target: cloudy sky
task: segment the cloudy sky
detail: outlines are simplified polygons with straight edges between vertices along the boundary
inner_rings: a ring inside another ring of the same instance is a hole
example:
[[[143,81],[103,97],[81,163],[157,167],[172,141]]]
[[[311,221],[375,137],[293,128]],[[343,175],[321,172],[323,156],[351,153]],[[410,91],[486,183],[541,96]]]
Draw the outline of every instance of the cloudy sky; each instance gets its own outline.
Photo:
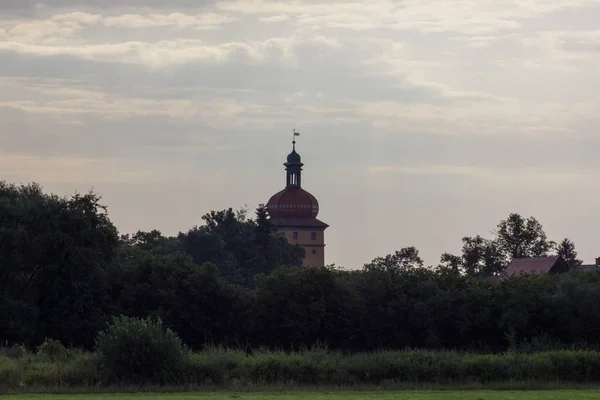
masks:
[[[122,233],[155,229],[171,235],[201,223],[200,216],[212,209],[256,207],[285,185],[283,163],[291,146],[292,128],[302,133],[297,146],[305,164],[303,186],[320,200],[320,218],[332,226],[326,231],[326,262],[352,268],[405,246],[416,246],[428,264],[436,264],[442,252],[459,252],[463,235],[488,234],[511,211],[538,218],[552,239],[572,238],[586,263],[600,255],[598,232],[600,215],[600,0],[418,0],[324,1],[68,0],[1,0],[0,11],[0,179],[21,183],[37,181],[48,191],[64,194],[94,190],[102,194],[112,219]]]

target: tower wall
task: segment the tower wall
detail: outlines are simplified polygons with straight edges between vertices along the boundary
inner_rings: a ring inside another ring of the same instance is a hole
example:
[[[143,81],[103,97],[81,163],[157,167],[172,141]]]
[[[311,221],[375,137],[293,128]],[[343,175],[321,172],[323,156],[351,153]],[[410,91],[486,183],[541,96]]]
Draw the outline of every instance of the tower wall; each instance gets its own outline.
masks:
[[[325,266],[325,253],[324,232],[324,228],[308,227],[279,227],[277,228],[285,234],[289,243],[294,244],[298,244],[305,249],[305,256],[303,260],[303,267],[321,267]],[[315,235],[315,239],[313,240],[312,235],[313,231]],[[296,238],[294,238],[294,231],[296,234]]]

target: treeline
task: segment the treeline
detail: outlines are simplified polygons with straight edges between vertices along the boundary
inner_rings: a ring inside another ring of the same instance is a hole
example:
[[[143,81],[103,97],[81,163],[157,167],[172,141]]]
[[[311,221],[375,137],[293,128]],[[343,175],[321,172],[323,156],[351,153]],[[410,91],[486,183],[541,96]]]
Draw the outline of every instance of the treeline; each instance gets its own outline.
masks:
[[[343,353],[404,348],[445,349],[493,352],[514,348],[558,348],[568,346],[595,348],[599,344],[600,314],[596,305],[600,299],[600,274],[575,271],[558,276],[537,276],[510,278],[495,286],[485,277],[503,271],[511,257],[559,253],[573,266],[579,263],[573,244],[567,238],[558,245],[547,239],[538,221],[512,214],[498,225],[494,238],[464,238],[462,255],[443,254],[440,265],[425,267],[416,249],[410,246],[366,264],[361,270],[345,271],[333,266],[321,269],[301,269],[302,248],[288,244],[285,238],[272,229],[265,207],[259,206],[252,219],[243,211],[224,210],[203,215],[203,224],[171,238],[154,231],[120,236],[94,192],[66,198],[45,194],[38,185],[17,186],[0,182],[0,341],[34,348],[50,338],[71,346],[93,349],[95,339],[113,316],[158,317],[195,351],[218,344],[251,352],[259,348],[293,350],[322,343]]]

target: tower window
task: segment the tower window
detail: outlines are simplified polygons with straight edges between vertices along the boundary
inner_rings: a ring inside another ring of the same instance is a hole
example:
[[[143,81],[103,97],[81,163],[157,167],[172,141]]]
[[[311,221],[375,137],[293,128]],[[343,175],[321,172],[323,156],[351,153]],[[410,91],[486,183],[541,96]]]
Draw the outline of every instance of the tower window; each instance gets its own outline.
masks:
[[[316,240],[316,232],[311,232],[311,240]]]
[[[298,233],[296,232],[292,232],[292,238],[295,240],[299,239],[298,238]]]

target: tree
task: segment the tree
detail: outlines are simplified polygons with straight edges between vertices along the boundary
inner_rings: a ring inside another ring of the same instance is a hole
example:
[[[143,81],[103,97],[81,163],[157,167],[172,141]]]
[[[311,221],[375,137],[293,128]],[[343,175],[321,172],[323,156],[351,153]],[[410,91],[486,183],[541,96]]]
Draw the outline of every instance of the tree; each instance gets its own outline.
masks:
[[[473,238],[467,237],[463,238],[463,256],[465,263],[465,272],[470,276],[486,276],[493,275],[502,271],[506,268],[507,264],[504,259],[502,251],[497,240],[491,240],[485,239],[478,235]]]
[[[192,256],[193,260],[196,264],[201,265],[207,262],[211,262],[218,266],[221,276],[231,283],[249,285],[252,277],[252,261],[254,257],[254,222],[247,219],[245,210],[236,212],[231,208],[219,211],[211,211],[201,217],[205,224],[199,227],[194,227],[186,233],[180,233],[178,237],[184,251]]]
[[[131,247],[124,247],[109,268],[108,279],[111,290],[111,314],[142,318],[149,316],[160,317],[167,325],[178,333],[187,345],[199,350],[207,342],[226,343],[229,339],[236,340],[243,331],[240,326],[244,319],[241,305],[243,290],[227,283],[219,274],[217,267],[212,262],[197,266],[189,255],[181,254],[174,256],[156,255],[147,250]]]
[[[463,270],[463,261],[461,257],[448,253],[443,253],[440,259],[440,264],[438,267],[439,270],[448,271],[456,275],[462,274]]]
[[[575,249],[575,245],[569,238],[565,238],[558,244],[556,249],[557,251],[557,255],[561,256],[567,263],[571,269],[580,266],[583,261],[577,258],[577,252]]]
[[[440,268],[443,270],[449,270],[455,273],[461,273],[473,277],[482,277],[496,274],[502,271],[507,267],[504,258],[497,241],[486,239],[478,235],[474,237],[464,237],[462,240],[463,244],[461,256],[457,256],[447,253],[442,254]]]
[[[260,204],[256,210],[255,241],[257,248],[263,252],[266,255],[270,249],[271,239],[271,235],[273,232],[273,227],[269,219],[267,208],[264,204]]]
[[[260,204],[256,210],[255,232],[254,237],[254,248],[255,254],[253,262],[253,273],[268,273],[274,266],[275,255],[272,253],[273,247],[273,228],[271,224],[266,206],[264,204]]]
[[[292,266],[301,266],[305,251],[299,246],[290,244],[287,239],[274,229],[268,217],[267,208],[261,204],[255,210],[256,220],[248,219],[245,210],[234,212],[232,208],[220,211],[211,211],[202,217],[205,222],[203,226],[193,228],[186,233],[180,233],[178,237],[182,251],[192,256],[194,262],[199,265],[210,262],[218,266],[220,273],[228,282],[242,285],[248,287],[253,287],[255,274],[268,273],[283,265]]]
[[[217,265],[221,276],[230,283],[244,284],[244,275],[240,272],[238,261],[233,253],[228,250],[226,241],[220,234],[212,233],[204,226],[200,227],[194,227],[186,233],[180,233],[178,239],[184,252],[192,257],[193,262],[199,266],[207,262]]]
[[[545,255],[554,247],[555,243],[548,240],[541,224],[534,217],[524,218],[520,215],[512,212],[507,219],[501,221],[495,231],[499,247],[503,252],[507,258],[514,258],[537,257]]]
[[[548,240],[542,226],[534,217],[524,218],[518,214],[512,213],[498,224],[492,239],[487,239],[479,235],[472,237],[463,237],[462,256],[457,256],[447,253],[442,254],[439,270],[461,273],[474,277],[483,277],[497,274],[504,271],[511,259],[516,258],[543,256],[556,246],[553,241]]]
[[[363,267],[364,270],[378,270],[401,271],[410,269],[423,267],[423,262],[419,255],[419,251],[413,246],[403,248],[397,251],[393,254],[389,254],[384,257],[377,257]]]
[[[101,197],[91,192],[85,195],[77,194],[68,198],[45,194],[40,186],[36,184],[17,186],[0,181],[0,297],[0,329],[6,339],[32,345],[40,344],[46,337],[77,345],[91,346],[96,333],[106,322],[108,305],[107,290],[105,283],[105,267],[113,258],[118,245],[118,235],[116,229],[107,216],[106,208],[99,203]]]
[[[267,346],[273,348],[288,349],[312,346],[319,342],[331,343],[339,348],[348,337],[348,319],[352,320],[357,310],[351,306],[354,298],[338,280],[339,272],[329,268],[306,268],[280,267],[268,275],[261,274],[257,278],[253,323],[253,343],[257,346]]]
[[[120,236],[120,243],[129,246],[135,246],[143,250],[149,251],[155,254],[172,255],[181,252],[181,247],[179,242],[176,237],[164,237],[161,232],[157,230],[153,230],[149,232],[139,231],[132,235],[126,234]]]

